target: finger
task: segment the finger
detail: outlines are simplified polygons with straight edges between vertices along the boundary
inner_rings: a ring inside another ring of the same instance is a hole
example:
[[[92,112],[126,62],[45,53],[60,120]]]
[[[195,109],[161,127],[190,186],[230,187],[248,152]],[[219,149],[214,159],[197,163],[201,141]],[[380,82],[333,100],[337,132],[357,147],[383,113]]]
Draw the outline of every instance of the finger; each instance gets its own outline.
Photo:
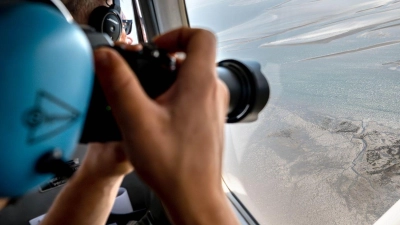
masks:
[[[218,85],[219,90],[222,100],[223,104],[221,104],[222,109],[224,113],[223,112],[224,119],[228,113],[229,108],[230,96],[229,90],[227,86],[222,80],[218,79]]]
[[[200,38],[204,37],[207,38],[206,42],[212,41],[205,47],[209,46],[212,50],[214,44],[215,48],[215,36],[209,31],[203,29],[183,28],[179,28],[163,34],[158,36],[153,39],[153,41],[157,46],[166,50],[170,52],[182,52],[180,51],[187,52],[191,50],[189,49],[197,46],[190,46],[192,39],[199,35]],[[202,49],[204,48],[199,48]]]
[[[211,32],[201,29],[179,28],[181,29],[174,30],[158,37],[154,41],[158,47],[165,49],[170,52],[177,52],[182,51],[186,53],[186,57],[179,73],[178,79],[186,79],[186,77],[190,77],[189,82],[198,85],[207,80],[211,78],[209,77],[215,76],[215,72],[216,42],[215,36]],[[196,71],[195,77],[193,71]]]
[[[131,45],[127,44],[123,42],[115,42],[115,46],[117,46],[123,49],[130,51],[139,51],[143,49],[143,46],[141,44]]]
[[[103,47],[94,51],[96,72],[98,78],[108,102],[112,109],[113,114],[123,132],[128,131],[140,124],[145,123],[148,117],[151,102],[142,88],[134,73],[123,58],[114,50],[110,48]]]
[[[177,68],[178,72],[180,68],[186,57],[186,54],[184,53],[174,53],[169,56],[173,58],[174,58],[176,70]]]

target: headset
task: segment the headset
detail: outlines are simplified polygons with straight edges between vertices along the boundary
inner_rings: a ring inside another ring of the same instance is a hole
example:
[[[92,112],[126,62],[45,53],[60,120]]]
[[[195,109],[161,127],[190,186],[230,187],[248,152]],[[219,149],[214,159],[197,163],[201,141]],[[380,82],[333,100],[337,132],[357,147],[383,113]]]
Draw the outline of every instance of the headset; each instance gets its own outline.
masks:
[[[30,1],[20,1],[0,3],[0,28],[3,32],[0,38],[0,147],[0,197],[17,197],[37,187],[54,176],[54,172],[64,173],[67,169],[63,163],[71,157],[81,135],[92,91],[94,80],[94,72],[92,48],[85,34],[79,26],[75,24],[64,5],[58,0],[52,0],[53,6],[45,3]],[[109,15],[105,18],[114,18]]]
[[[121,16],[121,11],[120,0],[113,0],[113,4],[109,7],[104,6],[100,6],[94,9],[90,14],[88,24],[94,28],[99,32],[108,34],[113,41],[118,41],[121,35],[123,27],[123,22]]]

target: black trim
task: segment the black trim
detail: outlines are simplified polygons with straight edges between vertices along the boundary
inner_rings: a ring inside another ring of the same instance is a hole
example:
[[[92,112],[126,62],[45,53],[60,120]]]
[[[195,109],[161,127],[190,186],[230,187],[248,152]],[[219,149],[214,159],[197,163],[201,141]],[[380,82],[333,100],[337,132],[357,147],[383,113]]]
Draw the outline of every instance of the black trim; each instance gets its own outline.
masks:
[[[154,2],[151,0],[137,0],[132,2],[133,6],[136,27],[139,43],[149,43],[152,39],[160,34],[160,30],[158,24],[158,22],[154,6]]]
[[[231,203],[237,211],[247,223],[247,224],[252,225],[259,225],[259,224],[249,211],[241,202],[237,196],[231,191],[223,179],[223,183],[225,186],[229,191],[226,195],[230,201]]]
[[[189,14],[188,16],[188,11],[187,7],[186,0],[183,1],[184,7],[186,18],[186,20],[188,27],[191,27],[190,23]]]

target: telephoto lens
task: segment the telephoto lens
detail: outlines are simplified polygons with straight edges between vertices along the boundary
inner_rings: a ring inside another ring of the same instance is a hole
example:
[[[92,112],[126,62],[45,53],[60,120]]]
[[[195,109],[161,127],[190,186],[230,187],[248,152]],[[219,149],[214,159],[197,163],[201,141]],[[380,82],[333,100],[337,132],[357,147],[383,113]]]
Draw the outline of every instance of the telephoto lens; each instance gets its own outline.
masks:
[[[246,122],[252,122],[257,120],[259,112],[264,108],[269,98],[269,85],[264,75],[262,74],[260,64],[254,61],[245,61],[231,60],[232,59],[219,62],[218,65],[217,70],[219,78],[227,85],[230,93],[230,98],[229,109],[227,117],[227,123]]]
[[[219,77],[228,87],[230,94],[230,101],[227,119],[227,123],[249,122],[257,120],[259,112],[265,107],[269,97],[269,88],[267,80],[261,71],[259,63],[251,61],[225,60],[218,63],[216,69]],[[86,34],[91,44],[93,49],[102,46],[107,46],[112,48],[119,52],[135,73],[144,90],[150,98],[155,98],[162,94],[170,88],[176,79],[177,71],[175,67],[175,59],[169,56],[168,52],[158,48],[153,44],[143,44],[143,50],[136,52],[132,51],[128,51],[123,48],[113,45],[110,39],[106,36],[87,27],[82,27]],[[120,132],[112,114],[111,109],[107,102],[100,86],[97,80],[95,80],[91,100],[86,118],[85,125],[79,143],[118,141],[122,138]]]

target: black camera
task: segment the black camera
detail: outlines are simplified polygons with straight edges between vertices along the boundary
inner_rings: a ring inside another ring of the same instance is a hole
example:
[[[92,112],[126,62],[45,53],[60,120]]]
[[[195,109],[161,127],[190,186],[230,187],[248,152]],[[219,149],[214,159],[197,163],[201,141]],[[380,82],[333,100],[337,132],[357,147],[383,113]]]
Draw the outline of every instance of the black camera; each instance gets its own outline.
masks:
[[[227,119],[227,123],[245,122],[249,122],[257,120],[258,114],[265,106],[269,97],[269,88],[267,80],[261,72],[260,63],[250,61],[224,60],[218,63],[216,68],[219,77],[228,87],[230,94],[230,101]],[[143,88],[150,98],[155,98],[168,90],[175,81],[177,72],[174,58],[171,58],[166,51],[159,49],[153,44],[143,44],[143,49],[137,52],[133,51],[128,51],[120,47],[114,45],[104,35],[89,29],[84,29],[91,43],[93,48],[101,46],[109,46],[117,50],[128,63],[137,76]],[[93,89],[92,96],[82,135],[81,135],[80,143],[97,142],[104,142],[121,140],[121,135],[99,83],[96,78]]]

